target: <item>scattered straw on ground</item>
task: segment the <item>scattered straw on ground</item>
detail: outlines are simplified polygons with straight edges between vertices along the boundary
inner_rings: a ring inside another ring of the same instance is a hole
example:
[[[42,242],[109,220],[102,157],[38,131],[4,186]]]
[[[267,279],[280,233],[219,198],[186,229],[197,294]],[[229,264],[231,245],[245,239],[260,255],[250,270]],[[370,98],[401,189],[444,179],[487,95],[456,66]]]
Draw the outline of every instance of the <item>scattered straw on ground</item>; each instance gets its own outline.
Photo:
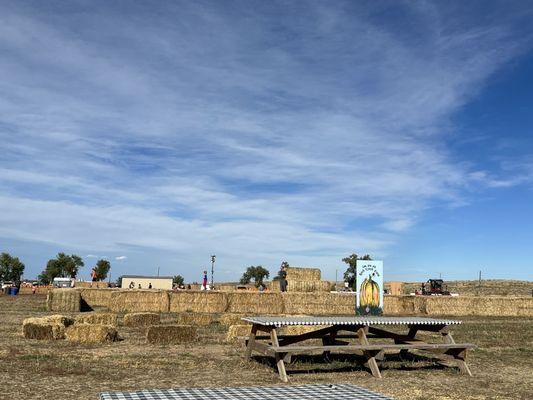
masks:
[[[148,343],[155,344],[177,344],[191,342],[197,340],[197,331],[196,327],[189,325],[156,325],[148,327],[147,334],[146,338]]]

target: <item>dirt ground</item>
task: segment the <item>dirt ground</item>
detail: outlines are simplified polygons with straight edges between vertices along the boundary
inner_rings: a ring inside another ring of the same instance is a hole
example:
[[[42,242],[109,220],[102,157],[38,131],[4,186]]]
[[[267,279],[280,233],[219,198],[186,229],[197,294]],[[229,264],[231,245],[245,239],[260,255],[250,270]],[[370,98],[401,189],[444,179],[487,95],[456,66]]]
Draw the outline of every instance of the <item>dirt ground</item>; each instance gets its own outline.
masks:
[[[40,341],[23,339],[20,328],[25,317],[49,315],[45,310],[45,297],[41,295],[22,295],[17,297],[0,295],[0,399],[97,399],[100,391],[129,391],[152,388],[264,385],[280,385],[275,369],[267,360],[243,361],[243,347],[224,343],[225,330],[217,325],[203,328],[198,342],[191,345],[169,346],[149,345],[145,343],[143,328],[118,328],[123,341],[105,345],[87,345],[73,344],[66,341]],[[433,362],[392,357],[382,363],[383,380],[375,379],[351,357],[337,357],[327,363],[318,357],[301,358],[288,366],[290,384],[321,383],[352,383],[384,394],[396,399],[531,399],[533,391],[533,318],[480,318],[464,317],[464,324],[453,330],[456,341],[473,343],[480,347],[470,353],[469,364],[474,377],[463,376],[454,368],[445,368]],[[172,316],[165,315],[169,323]]]

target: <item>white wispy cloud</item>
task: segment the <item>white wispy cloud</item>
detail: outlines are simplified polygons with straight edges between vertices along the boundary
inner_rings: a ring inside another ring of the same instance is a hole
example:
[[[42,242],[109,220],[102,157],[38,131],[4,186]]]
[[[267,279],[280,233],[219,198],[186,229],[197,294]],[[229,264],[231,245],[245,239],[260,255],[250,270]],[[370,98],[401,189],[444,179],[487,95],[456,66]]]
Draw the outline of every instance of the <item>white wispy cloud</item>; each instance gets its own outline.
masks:
[[[200,254],[216,251],[232,264],[273,263],[288,257],[298,263],[319,264],[331,271],[344,253],[356,250],[384,254],[400,232],[410,229],[424,211],[436,204],[460,204],[471,186],[505,187],[523,182],[513,175],[496,176],[452,155],[442,139],[456,128],[450,117],[478,92],[488,77],[523,51],[528,38],[517,36],[509,19],[485,25],[430,5],[401,5],[413,18],[412,28],[375,21],[372,8],[352,9],[349,3],[334,8],[321,4],[260,6],[239,11],[237,15],[215,3],[164,4],[163,16],[135,17],[143,8],[137,4],[127,16],[112,8],[56,20],[52,10],[37,12],[27,7],[7,7],[0,15],[0,73],[11,78],[0,81],[0,137],[4,151],[0,164],[0,236],[42,242],[88,251],[123,252],[133,246],[148,252],[166,251],[193,265]]]

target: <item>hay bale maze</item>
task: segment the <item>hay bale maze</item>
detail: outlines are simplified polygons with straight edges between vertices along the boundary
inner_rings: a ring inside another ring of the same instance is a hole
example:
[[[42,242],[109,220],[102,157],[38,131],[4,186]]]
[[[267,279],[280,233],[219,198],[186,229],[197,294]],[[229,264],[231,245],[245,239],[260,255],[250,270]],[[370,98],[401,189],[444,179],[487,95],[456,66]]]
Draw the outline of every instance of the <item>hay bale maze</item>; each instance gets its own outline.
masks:
[[[355,293],[349,293],[293,293],[288,292],[283,294],[285,314],[294,315],[302,314],[305,315],[353,315],[355,308]]]
[[[53,289],[48,292],[47,299],[47,309],[50,311],[73,312],[77,312],[81,311],[81,297],[80,292],[74,289]]]
[[[82,311],[87,310],[96,310],[102,308],[110,309],[111,307],[112,297],[113,293],[119,292],[115,289],[106,289],[86,288],[83,289],[76,289],[80,292],[82,304]]]
[[[184,313],[178,315],[177,322],[180,325],[209,326],[216,321],[216,315],[212,314],[202,313]]]
[[[79,343],[103,343],[118,341],[118,333],[115,327],[111,325],[95,324],[75,324],[65,329],[65,336],[68,341]]]
[[[179,291],[170,294],[170,298],[169,311],[177,313],[189,312],[204,313],[225,313],[228,305],[228,294],[224,292],[210,291]]]
[[[76,324],[96,324],[111,325],[116,326],[118,317],[117,314],[111,313],[83,313],[76,317]]]
[[[36,318],[28,318],[23,321],[22,331],[24,338],[28,339],[45,340],[60,340],[65,338],[65,330],[74,323],[74,320],[66,316],[60,315],[53,315],[51,316]]]
[[[218,321],[220,325],[228,327],[232,325],[236,325],[244,322],[240,319],[245,316],[247,315],[244,314],[224,313],[219,317]]]
[[[196,340],[198,336],[196,327],[189,325],[155,325],[149,327],[147,330],[146,339],[149,344],[179,344],[192,342]]]
[[[228,299],[228,304],[226,312],[230,313],[251,314],[284,314],[284,303],[282,294],[269,292],[233,292],[227,293]]]
[[[160,314],[156,313],[129,313],[124,315],[123,324],[129,327],[143,327],[147,326],[156,325],[160,323]]]
[[[126,312],[156,312],[160,313],[169,311],[169,294],[167,291],[159,290],[122,290],[118,291],[112,291],[109,307],[110,311],[119,313]]]

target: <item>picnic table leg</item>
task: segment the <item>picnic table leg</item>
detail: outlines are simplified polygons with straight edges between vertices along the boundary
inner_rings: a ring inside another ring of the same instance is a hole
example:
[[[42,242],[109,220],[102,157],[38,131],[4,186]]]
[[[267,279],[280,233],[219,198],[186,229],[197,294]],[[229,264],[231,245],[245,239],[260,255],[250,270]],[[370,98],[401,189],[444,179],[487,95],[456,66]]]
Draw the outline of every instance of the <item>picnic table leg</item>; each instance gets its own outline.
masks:
[[[382,377],[376,360],[372,353],[366,351],[362,351],[367,360],[366,363],[370,369],[374,377],[380,378]],[[358,329],[357,333],[359,340],[362,345],[369,345],[368,339],[366,335],[368,331],[368,326]]]
[[[407,336],[410,339],[415,339],[416,335],[418,332],[418,328],[415,326],[410,326],[409,329]],[[409,351],[407,349],[403,349],[401,350],[400,351],[400,357],[402,357],[408,354]],[[395,344],[399,344],[400,342],[401,341],[395,340]]]
[[[288,382],[284,361],[285,354],[276,352],[275,358],[280,378],[283,382]],[[279,345],[276,328],[275,327],[270,331],[272,346],[278,347]]]
[[[333,330],[328,334],[324,335],[322,338],[322,342],[324,346],[328,345],[332,345],[335,344],[335,343],[336,338],[338,330]],[[328,360],[331,353],[330,351],[325,351],[324,350],[323,355],[326,360]]]
[[[250,335],[248,340],[247,347],[245,353],[245,357],[248,361],[251,357],[252,351],[254,347],[256,335],[258,329],[256,324],[253,324],[252,327]]]
[[[452,354],[457,365],[461,373],[471,376],[473,376],[466,362],[466,350],[456,353]],[[447,328],[441,330],[444,343],[451,344],[455,344],[453,337]]]

